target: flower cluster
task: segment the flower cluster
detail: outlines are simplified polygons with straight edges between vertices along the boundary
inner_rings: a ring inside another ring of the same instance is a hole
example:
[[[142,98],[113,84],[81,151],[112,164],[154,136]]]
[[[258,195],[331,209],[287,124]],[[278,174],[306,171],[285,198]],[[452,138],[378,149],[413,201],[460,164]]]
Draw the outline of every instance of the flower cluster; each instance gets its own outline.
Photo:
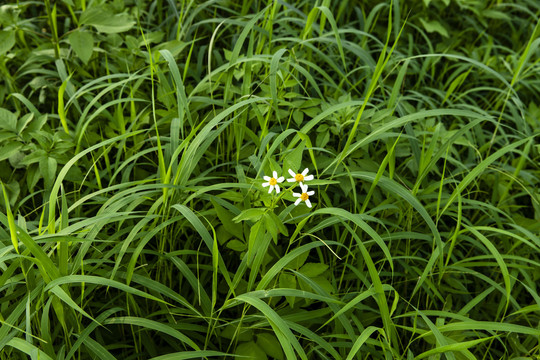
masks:
[[[288,171],[292,178],[287,179],[287,182],[291,182],[299,183],[302,192],[300,193],[293,192],[293,196],[299,198],[295,201],[294,205],[298,205],[302,200],[308,207],[312,208],[311,202],[309,199],[310,196],[314,195],[315,191],[308,191],[308,187],[305,183],[305,181],[309,181],[314,179],[314,175],[307,175],[310,169],[306,168],[302,173],[296,173],[290,169]],[[278,177],[277,171],[273,171],[272,177],[266,176],[263,177],[266,182],[261,185],[264,187],[269,187],[268,193],[271,193],[275,189],[277,194],[281,190],[278,184],[282,183],[286,179],[282,176]]]

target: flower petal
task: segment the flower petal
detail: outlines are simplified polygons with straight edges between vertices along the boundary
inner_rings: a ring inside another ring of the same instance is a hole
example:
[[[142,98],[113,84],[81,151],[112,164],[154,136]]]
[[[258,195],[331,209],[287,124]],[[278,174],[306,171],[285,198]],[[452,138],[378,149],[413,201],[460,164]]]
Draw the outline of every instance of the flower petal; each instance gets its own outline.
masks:
[[[314,175],[309,175],[304,177],[304,181],[309,181],[314,179]]]
[[[278,183],[282,183],[283,182],[285,178],[282,176],[276,179]]]
[[[293,195],[292,193],[293,197],[299,197],[302,195],[299,193],[293,193]]]
[[[267,183],[262,183],[262,186],[265,187],[269,186],[270,185],[269,182],[265,182]]]
[[[309,196],[311,196],[315,194],[315,191],[308,191],[307,194]]]
[[[271,193],[274,187],[274,185],[271,185],[269,189],[268,193]]]
[[[312,207],[311,203],[309,199],[308,198],[305,202],[308,207],[311,208]]]
[[[301,199],[299,198],[295,201],[294,205],[297,206],[301,201]]]
[[[277,171],[273,171],[273,178],[276,178],[277,180],[278,174],[277,176]]]
[[[267,176],[263,176],[263,179],[267,181],[270,181],[271,177]]]
[[[297,180],[294,178],[291,178],[287,179],[287,182],[294,182]]]
[[[290,169],[288,171],[290,175],[294,178],[296,175],[296,173]]]
[[[309,169],[307,168],[305,168],[303,172],[301,173],[304,177],[309,171]]]
[[[301,187],[303,193],[307,192],[308,186],[302,183],[300,183],[300,187]]]
[[[276,193],[279,194],[280,190],[279,184],[278,186],[277,184],[275,185]]]

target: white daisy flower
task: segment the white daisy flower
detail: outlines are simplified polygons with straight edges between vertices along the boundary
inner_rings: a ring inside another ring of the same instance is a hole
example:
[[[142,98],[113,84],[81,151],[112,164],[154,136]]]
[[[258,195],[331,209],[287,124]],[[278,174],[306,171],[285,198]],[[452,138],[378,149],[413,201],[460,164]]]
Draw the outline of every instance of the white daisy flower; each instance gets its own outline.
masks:
[[[287,182],[297,182],[302,183],[305,181],[309,181],[314,179],[314,175],[307,175],[309,171],[307,167],[302,173],[296,173],[290,169],[288,171],[292,178],[287,179]]]
[[[300,186],[302,190],[302,193],[293,193],[293,197],[298,197],[294,204],[295,206],[299,204],[303,200],[310,209],[312,207],[311,203],[309,199],[310,196],[314,195],[315,191],[308,191],[308,186],[303,184],[304,183],[300,183]]]
[[[266,176],[262,177],[268,182],[262,184],[263,188],[264,187],[270,186],[268,193],[271,193],[274,188],[276,189],[276,193],[280,193],[280,188],[278,184],[278,183],[282,183],[284,181],[284,177],[282,176],[278,178],[277,173],[276,171],[273,171],[273,177]]]

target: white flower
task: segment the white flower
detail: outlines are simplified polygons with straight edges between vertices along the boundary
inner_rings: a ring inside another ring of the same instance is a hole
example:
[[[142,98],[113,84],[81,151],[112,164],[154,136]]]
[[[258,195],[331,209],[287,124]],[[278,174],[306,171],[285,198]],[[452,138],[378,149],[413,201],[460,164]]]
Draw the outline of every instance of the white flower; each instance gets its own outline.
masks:
[[[293,193],[293,197],[298,197],[294,204],[295,206],[298,205],[303,200],[310,209],[312,207],[311,203],[309,199],[310,196],[314,195],[315,191],[306,191],[308,190],[308,186],[303,184],[304,183],[300,183],[300,186],[302,190],[302,193]]]
[[[287,179],[287,182],[297,182],[302,183],[305,181],[309,181],[314,179],[314,175],[306,175],[309,171],[307,167],[302,173],[297,173],[293,172],[290,168],[288,171],[292,178]]]
[[[266,176],[262,177],[268,182],[262,184],[263,188],[264,187],[270,186],[268,193],[271,193],[274,188],[276,189],[276,193],[280,193],[280,188],[278,184],[278,183],[282,183],[284,181],[284,177],[282,176],[278,178],[277,173],[276,171],[273,171],[273,177]]]

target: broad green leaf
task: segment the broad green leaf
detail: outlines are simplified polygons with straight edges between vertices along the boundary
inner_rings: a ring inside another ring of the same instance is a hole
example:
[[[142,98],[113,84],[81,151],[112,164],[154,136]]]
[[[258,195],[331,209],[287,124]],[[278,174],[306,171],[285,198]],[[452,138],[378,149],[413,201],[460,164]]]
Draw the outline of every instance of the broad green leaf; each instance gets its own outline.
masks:
[[[235,353],[243,358],[247,360],[264,360],[268,359],[266,354],[255,342],[252,341],[244,343],[240,343],[237,347]]]
[[[280,288],[289,289],[295,289],[297,288],[296,277],[293,275],[286,272],[284,272],[280,274],[279,279],[279,286]],[[295,296],[286,296],[286,300],[289,304],[293,308],[296,298]]]
[[[5,145],[0,147],[0,161],[2,161],[17,153],[19,149],[24,145],[16,141],[12,141],[5,144]]]
[[[284,157],[283,162],[283,171],[282,173],[286,178],[290,178],[290,174],[288,172],[289,169],[296,173],[302,172],[304,168],[301,168],[302,158],[303,151],[305,146],[305,142],[303,141]],[[311,172],[314,170],[310,168]]]
[[[0,30],[0,56],[7,53],[15,44],[15,31],[13,30],[8,31],[4,30]]]
[[[240,322],[233,322],[235,323],[230,323],[221,331],[220,336],[227,339],[238,341],[251,341],[253,338],[253,330],[247,327],[242,326]]]
[[[11,25],[15,25],[19,20],[19,15],[21,11],[19,7],[21,4],[9,4],[9,2],[4,1],[1,3],[6,5],[0,5],[0,23],[3,27],[7,27]]]
[[[444,37],[448,38],[449,36],[448,32],[444,26],[439,22],[437,20],[427,21],[421,18],[420,17],[420,22],[421,22],[425,30],[430,33],[436,32],[443,36]]]
[[[247,248],[246,244],[241,241],[236,239],[231,239],[233,240],[228,241],[226,245],[227,247],[228,248],[238,252],[242,252],[246,250]]]
[[[232,219],[233,221],[238,223],[239,222],[248,220],[253,221],[258,221],[264,214],[264,213],[269,210],[265,208],[250,208],[252,209],[248,209],[244,210],[237,216]]]
[[[6,109],[2,108],[0,108],[0,130],[2,129],[7,130],[14,133],[17,133],[17,116],[10,111]]]
[[[81,16],[80,20],[80,24],[93,25],[98,31],[110,34],[123,32],[131,29],[135,23],[127,13],[113,15],[110,11],[94,6],[86,9]]]
[[[277,360],[284,360],[285,358],[282,350],[278,340],[275,336],[270,333],[265,332],[257,335],[256,340],[256,344],[268,355]]]
[[[57,160],[51,157],[47,157],[43,158],[39,161],[39,166],[40,172],[44,178],[45,184],[46,189],[50,189],[53,184],[56,178],[57,164]]]
[[[93,37],[91,33],[79,30],[76,30],[67,37],[73,49],[79,58],[86,64],[87,64],[93,53],[94,41]]]
[[[234,236],[239,239],[243,239],[243,235],[242,226],[240,226],[233,221],[234,217],[231,212],[220,205],[213,199],[211,201],[216,211],[218,217],[224,227],[228,232]]]
[[[265,233],[264,218],[256,222],[250,229],[248,245],[248,250],[247,254],[248,258],[248,264],[251,264],[255,256],[260,248],[260,246],[264,239]]]
[[[511,16],[503,11],[499,11],[494,9],[483,9],[481,15],[487,18],[488,18],[500,20],[509,21],[511,20]]]
[[[269,211],[266,215],[267,215],[267,220],[272,220],[274,225],[275,225],[280,233],[286,236],[288,236],[288,229],[282,221],[273,211]]]
[[[320,275],[327,270],[329,266],[327,264],[319,263],[305,263],[299,270],[299,272],[306,276],[311,277],[316,277]]]

